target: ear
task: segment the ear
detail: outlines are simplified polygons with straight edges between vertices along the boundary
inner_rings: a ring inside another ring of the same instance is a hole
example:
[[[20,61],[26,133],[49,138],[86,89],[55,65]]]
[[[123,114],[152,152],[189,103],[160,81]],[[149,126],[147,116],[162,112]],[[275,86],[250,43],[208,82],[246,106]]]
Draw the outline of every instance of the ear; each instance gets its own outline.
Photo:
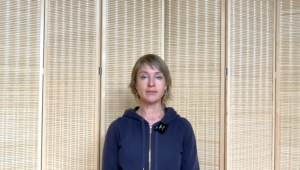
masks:
[[[165,90],[167,90],[167,86],[165,86]]]

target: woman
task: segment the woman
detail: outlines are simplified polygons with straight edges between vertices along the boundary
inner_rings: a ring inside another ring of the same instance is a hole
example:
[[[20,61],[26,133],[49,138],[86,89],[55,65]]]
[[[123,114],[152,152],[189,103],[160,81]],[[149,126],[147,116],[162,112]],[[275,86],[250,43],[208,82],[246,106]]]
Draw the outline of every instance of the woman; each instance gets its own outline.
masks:
[[[191,124],[186,119],[179,116],[173,108],[169,107],[165,107],[167,101],[170,97],[171,83],[171,77],[168,68],[164,62],[159,56],[152,54],[147,54],[138,59],[133,68],[131,76],[131,81],[129,86],[132,92],[139,101],[140,106],[133,109],[129,109],[125,111],[124,115],[113,122],[108,129],[105,141],[103,155],[103,170],[199,170],[195,137]]]

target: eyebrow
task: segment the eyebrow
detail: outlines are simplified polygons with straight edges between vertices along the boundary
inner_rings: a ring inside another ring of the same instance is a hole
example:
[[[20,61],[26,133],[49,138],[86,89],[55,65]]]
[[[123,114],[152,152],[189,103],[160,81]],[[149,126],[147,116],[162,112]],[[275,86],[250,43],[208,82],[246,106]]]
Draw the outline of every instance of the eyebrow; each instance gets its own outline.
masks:
[[[145,71],[142,71],[137,74],[145,73],[149,73]],[[153,74],[162,74],[162,72],[156,72]]]

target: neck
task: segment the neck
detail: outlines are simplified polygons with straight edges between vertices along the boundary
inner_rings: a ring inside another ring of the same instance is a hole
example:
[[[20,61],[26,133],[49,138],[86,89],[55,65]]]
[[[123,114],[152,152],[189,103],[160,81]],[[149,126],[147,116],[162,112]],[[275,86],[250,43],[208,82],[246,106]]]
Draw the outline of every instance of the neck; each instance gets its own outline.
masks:
[[[137,109],[137,114],[138,114],[142,117],[151,125],[152,125],[157,122],[161,120],[163,117],[165,113],[164,114],[164,109],[163,109],[161,104],[160,103],[155,105],[149,105],[151,106],[141,103],[140,102],[140,106],[138,110]]]

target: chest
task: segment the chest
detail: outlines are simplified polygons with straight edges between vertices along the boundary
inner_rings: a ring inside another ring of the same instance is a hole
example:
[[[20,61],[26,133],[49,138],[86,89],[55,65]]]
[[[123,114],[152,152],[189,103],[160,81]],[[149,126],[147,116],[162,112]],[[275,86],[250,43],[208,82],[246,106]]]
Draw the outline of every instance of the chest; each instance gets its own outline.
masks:
[[[145,170],[149,169],[148,167],[156,167],[156,169],[174,169],[172,170],[180,169],[181,162],[181,158],[183,142],[183,133],[181,133],[179,129],[169,127],[164,134],[162,134],[156,131],[148,125],[144,129],[143,133],[141,128],[135,128],[129,129],[120,134],[119,153],[119,159],[122,169],[135,169],[132,167],[140,168],[144,166],[146,167]],[[131,167],[125,167],[130,166]]]

